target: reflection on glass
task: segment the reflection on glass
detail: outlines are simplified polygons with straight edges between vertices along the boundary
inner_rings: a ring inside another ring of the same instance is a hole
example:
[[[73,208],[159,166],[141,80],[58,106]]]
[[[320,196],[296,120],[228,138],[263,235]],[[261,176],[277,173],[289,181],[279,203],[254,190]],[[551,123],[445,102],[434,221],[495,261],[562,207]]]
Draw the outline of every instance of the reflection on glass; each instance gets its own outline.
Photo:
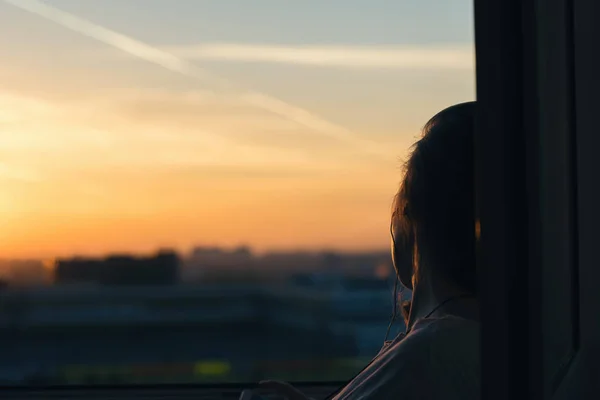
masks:
[[[439,109],[474,97],[474,80],[470,1],[443,5],[437,1],[330,1],[326,3],[228,0],[209,2],[153,0],[106,0],[102,2],[0,0],[0,82],[0,221],[0,334],[6,346],[0,364],[0,383],[9,385],[210,382],[252,381],[268,377],[287,380],[343,380],[354,374],[379,350],[391,315],[394,275],[387,249],[391,200],[400,179],[399,161],[425,121]],[[399,321],[393,331],[404,329]]]

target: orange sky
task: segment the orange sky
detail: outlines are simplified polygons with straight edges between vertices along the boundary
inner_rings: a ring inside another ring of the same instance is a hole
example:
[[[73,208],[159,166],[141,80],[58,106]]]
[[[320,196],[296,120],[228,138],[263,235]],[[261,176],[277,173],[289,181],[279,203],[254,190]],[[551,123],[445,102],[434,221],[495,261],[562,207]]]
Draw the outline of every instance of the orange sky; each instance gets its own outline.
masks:
[[[286,108],[265,110],[263,105],[244,96],[129,56],[113,54],[107,46],[46,22],[39,27],[39,17],[19,14],[22,23],[9,26],[23,43],[1,47],[0,93],[0,257],[36,257],[117,251],[143,252],[170,245],[184,250],[196,244],[217,245],[247,244],[259,250],[300,248],[381,249],[388,245],[389,209],[400,178],[400,160],[427,118],[442,107],[473,98],[473,72],[451,63],[425,73],[413,70],[342,70],[314,67],[307,69],[282,65],[251,68],[238,59],[220,75],[284,103]],[[379,147],[376,154],[367,152],[365,147],[345,137],[371,141]],[[295,53],[287,51],[318,64],[323,52]],[[270,57],[278,49],[250,48],[247,52],[262,52],[260,57]],[[400,62],[415,52],[394,53],[393,62]],[[373,64],[391,57],[376,53]],[[37,32],[26,35],[29,23]]]

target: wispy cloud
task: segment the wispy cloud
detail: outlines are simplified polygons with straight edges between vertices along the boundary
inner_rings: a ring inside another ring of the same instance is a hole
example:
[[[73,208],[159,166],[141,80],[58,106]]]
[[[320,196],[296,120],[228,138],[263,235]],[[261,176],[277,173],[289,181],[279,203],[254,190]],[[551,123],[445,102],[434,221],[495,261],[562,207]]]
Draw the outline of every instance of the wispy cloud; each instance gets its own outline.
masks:
[[[13,92],[9,92],[2,90],[0,93],[0,124],[6,124],[29,120],[33,116],[39,117],[41,115],[51,115],[56,113],[55,108],[47,102],[33,97],[21,95]]]
[[[162,134],[173,138],[183,125],[193,129],[197,133],[191,137],[187,134],[182,134],[188,139],[199,139],[203,136],[212,136],[214,140],[226,141],[225,137],[236,131],[250,138],[257,133],[266,132],[275,132],[281,136],[288,136],[292,133],[296,134],[300,131],[308,133],[306,129],[288,120],[264,111],[250,107],[240,98],[236,98],[204,90],[169,90],[153,88],[149,89],[143,88],[127,89],[106,89],[89,92],[88,98],[90,102],[106,111],[140,121],[146,121],[154,124],[158,121],[175,125],[179,129],[170,129]]]
[[[6,118],[0,124],[0,180],[35,182],[62,179],[77,175],[79,171],[94,171],[104,169],[126,171],[144,170],[148,175],[162,171],[181,171],[205,168],[214,171],[237,168],[239,176],[244,176],[249,170],[264,169],[295,171],[335,171],[340,169],[340,162],[330,157],[325,158],[284,143],[276,148],[249,138],[243,140],[238,136],[241,131],[252,138],[254,132],[271,127],[279,133],[288,128],[292,123],[259,110],[246,108],[246,112],[238,114],[235,104],[221,103],[213,97],[202,92],[183,92],[160,90],[119,89],[114,91],[104,90],[66,101],[44,99],[0,90],[0,107]]]
[[[288,119],[300,125],[317,131],[324,135],[337,138],[357,147],[363,151],[382,156],[390,156],[388,149],[384,148],[377,143],[362,138],[346,128],[331,122],[309,111],[261,92],[243,90],[231,81],[218,76],[200,68],[183,58],[128,36],[89,21],[37,0],[3,0],[7,3],[56,23],[71,30],[94,39],[126,53],[172,71],[207,83],[235,96],[239,96],[249,104]]]
[[[41,179],[38,173],[30,169],[19,166],[11,165],[1,162],[0,163],[0,180],[12,180],[25,182],[30,183],[38,183]]]
[[[434,46],[364,46],[312,45],[285,46],[277,45],[226,43],[208,43],[189,46],[175,46],[164,49],[183,58],[193,60],[211,60],[241,62],[292,64],[310,66],[361,69],[420,69],[472,70],[474,66],[474,49],[472,45]]]

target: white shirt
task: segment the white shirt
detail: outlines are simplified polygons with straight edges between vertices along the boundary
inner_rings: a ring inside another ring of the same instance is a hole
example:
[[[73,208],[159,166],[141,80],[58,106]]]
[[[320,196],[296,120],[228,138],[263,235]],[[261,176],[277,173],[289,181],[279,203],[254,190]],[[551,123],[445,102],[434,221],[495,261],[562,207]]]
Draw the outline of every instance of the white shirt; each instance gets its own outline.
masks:
[[[416,321],[409,335],[402,334],[392,341],[385,344],[373,361],[332,399],[336,400],[362,400],[383,399],[420,400],[480,400],[480,372],[479,323],[474,321],[454,316],[446,316],[438,318],[429,318]]]

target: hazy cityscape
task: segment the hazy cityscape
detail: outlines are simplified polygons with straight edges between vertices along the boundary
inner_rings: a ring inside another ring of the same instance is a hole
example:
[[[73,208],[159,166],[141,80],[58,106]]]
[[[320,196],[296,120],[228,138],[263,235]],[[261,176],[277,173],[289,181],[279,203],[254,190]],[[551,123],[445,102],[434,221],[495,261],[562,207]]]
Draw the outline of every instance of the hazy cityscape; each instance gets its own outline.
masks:
[[[111,255],[101,258],[72,257],[53,261],[15,260],[2,262],[3,289],[0,295],[0,331],[5,343],[12,343],[3,355],[0,376],[4,384],[56,384],[170,382],[231,382],[251,381],[272,377],[296,380],[341,380],[358,370],[381,346],[391,316],[393,275],[388,253],[289,252],[256,254],[246,247],[229,249],[197,247],[185,255],[164,249],[150,255]],[[393,332],[402,326],[399,321]]]

